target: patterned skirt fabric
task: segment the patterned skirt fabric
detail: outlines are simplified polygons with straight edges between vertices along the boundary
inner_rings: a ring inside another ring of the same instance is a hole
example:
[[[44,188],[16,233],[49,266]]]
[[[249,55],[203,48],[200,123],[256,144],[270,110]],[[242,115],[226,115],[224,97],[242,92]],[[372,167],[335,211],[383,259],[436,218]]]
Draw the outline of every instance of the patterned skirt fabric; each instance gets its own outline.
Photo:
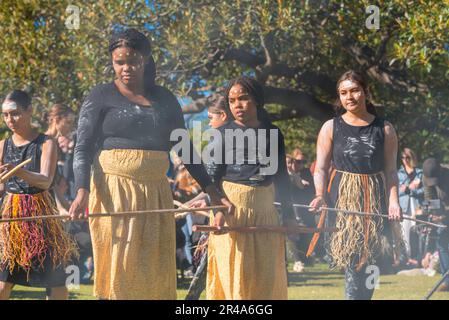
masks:
[[[208,268],[206,294],[208,299],[245,300],[287,299],[287,278],[285,260],[285,237],[278,233],[241,233],[232,232],[222,235],[216,235],[210,234],[208,249]],[[226,226],[249,226],[266,225],[279,226],[279,215],[273,204],[274,200],[274,185],[254,187],[224,181],[222,185],[224,192],[236,208],[234,216],[226,216]]]

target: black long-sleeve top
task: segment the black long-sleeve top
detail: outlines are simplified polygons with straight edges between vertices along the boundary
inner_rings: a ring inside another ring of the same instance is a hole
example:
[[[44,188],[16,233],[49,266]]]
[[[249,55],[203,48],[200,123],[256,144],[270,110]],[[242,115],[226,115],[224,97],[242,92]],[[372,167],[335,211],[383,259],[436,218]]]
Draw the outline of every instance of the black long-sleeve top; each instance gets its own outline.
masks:
[[[217,188],[222,180],[253,186],[266,186],[274,183],[277,195],[282,204],[281,210],[284,218],[294,218],[293,211],[291,193],[291,187],[285,160],[286,159],[284,138],[279,128],[271,124],[261,124],[257,129],[240,126],[234,122],[230,122],[217,129],[220,134],[220,138],[215,137],[208,147],[212,156],[211,159],[205,162],[207,170]],[[239,140],[230,136],[229,133],[233,132],[237,135],[236,130],[242,130],[243,135],[251,136],[247,130],[254,130],[254,135],[256,143],[254,148],[249,144],[250,139]],[[266,155],[270,159],[275,160],[274,170],[266,170],[268,165],[266,160],[261,159]],[[270,147],[272,143],[277,144],[277,155],[270,155]],[[277,133],[277,141],[270,141],[270,130],[275,130]],[[221,150],[221,155],[217,156],[213,150]],[[240,163],[236,162],[237,158],[241,159]]]
[[[131,101],[120,93],[114,82],[98,85],[93,88],[81,107],[77,132],[77,142],[74,153],[74,162],[73,166],[75,179],[75,190],[82,188],[89,189],[91,164],[96,153],[100,150],[123,149],[135,149],[159,151],[168,151],[179,141],[170,141],[170,133],[176,129],[185,129],[184,121],[181,108],[177,100],[171,92],[161,86],[155,86],[146,96],[151,102],[151,106],[142,106]],[[203,164],[196,164],[192,162],[185,164],[188,171],[200,185],[203,189],[212,183],[207,173]],[[194,154],[193,146],[190,141],[190,148]]]

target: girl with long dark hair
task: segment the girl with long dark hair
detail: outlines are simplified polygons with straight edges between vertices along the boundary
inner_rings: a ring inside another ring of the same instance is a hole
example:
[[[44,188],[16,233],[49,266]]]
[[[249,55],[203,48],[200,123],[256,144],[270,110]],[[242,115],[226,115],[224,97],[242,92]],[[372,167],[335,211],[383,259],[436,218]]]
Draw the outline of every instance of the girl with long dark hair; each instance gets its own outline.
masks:
[[[211,220],[214,226],[249,226],[268,225],[273,226],[294,223],[289,187],[290,183],[286,168],[284,140],[281,131],[270,122],[268,115],[263,108],[264,104],[264,95],[262,86],[253,78],[241,77],[231,81],[226,88],[225,98],[234,120],[218,128],[223,139],[217,139],[217,148],[221,148],[223,158],[213,158],[216,163],[208,164],[208,171],[215,182],[235,206],[235,212],[233,216],[217,213]],[[208,252],[207,299],[225,299],[229,300],[244,299],[287,299],[287,280],[285,262],[285,237],[277,233],[246,233],[233,232],[225,234],[213,234],[209,236]],[[228,135],[231,131],[238,135],[254,135],[257,147],[250,144],[251,139],[244,139],[242,143],[232,143]],[[263,149],[267,152],[275,168],[274,172],[264,172],[266,163],[262,161],[259,151]],[[283,222],[274,206],[275,192],[279,193],[282,203]],[[272,155],[270,146],[275,146],[276,153]],[[233,159],[232,164],[225,159]],[[271,132],[277,133],[272,137]],[[244,157],[239,159],[239,155]]]

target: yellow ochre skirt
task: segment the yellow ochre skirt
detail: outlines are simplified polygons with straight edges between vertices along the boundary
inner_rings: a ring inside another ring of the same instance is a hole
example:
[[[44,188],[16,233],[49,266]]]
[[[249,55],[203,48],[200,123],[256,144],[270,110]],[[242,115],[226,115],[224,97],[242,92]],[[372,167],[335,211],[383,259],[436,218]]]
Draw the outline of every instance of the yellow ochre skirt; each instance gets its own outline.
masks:
[[[94,282],[94,295],[103,299],[176,299],[175,221],[173,213],[145,214],[137,216],[106,218],[90,218],[90,229],[92,237],[95,269]],[[135,211],[173,208],[172,194],[165,174],[169,165],[167,152],[157,151],[116,149],[114,150],[103,150],[96,158],[92,175],[89,208],[89,213]]]
[[[278,233],[241,233],[232,232],[222,235],[210,235],[208,247],[208,268],[206,294],[208,299],[233,300],[244,300],[287,299],[287,278],[285,260],[285,237]],[[274,204],[274,185],[253,187],[224,181],[222,185],[224,192],[236,208],[234,216],[226,216],[226,226],[236,226],[279,225],[279,216]]]

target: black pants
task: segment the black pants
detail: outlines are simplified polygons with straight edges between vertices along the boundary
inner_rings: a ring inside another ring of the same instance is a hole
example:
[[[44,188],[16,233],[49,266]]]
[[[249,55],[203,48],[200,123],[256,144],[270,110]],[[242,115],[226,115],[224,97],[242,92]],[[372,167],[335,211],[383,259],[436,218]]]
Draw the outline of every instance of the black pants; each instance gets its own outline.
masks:
[[[377,267],[377,275],[376,272],[376,266],[372,266],[371,268],[367,268],[367,266],[363,266],[360,271],[356,271],[356,266],[352,265],[345,270],[345,298],[348,300],[371,300],[373,295],[375,286],[378,279],[379,272]]]

